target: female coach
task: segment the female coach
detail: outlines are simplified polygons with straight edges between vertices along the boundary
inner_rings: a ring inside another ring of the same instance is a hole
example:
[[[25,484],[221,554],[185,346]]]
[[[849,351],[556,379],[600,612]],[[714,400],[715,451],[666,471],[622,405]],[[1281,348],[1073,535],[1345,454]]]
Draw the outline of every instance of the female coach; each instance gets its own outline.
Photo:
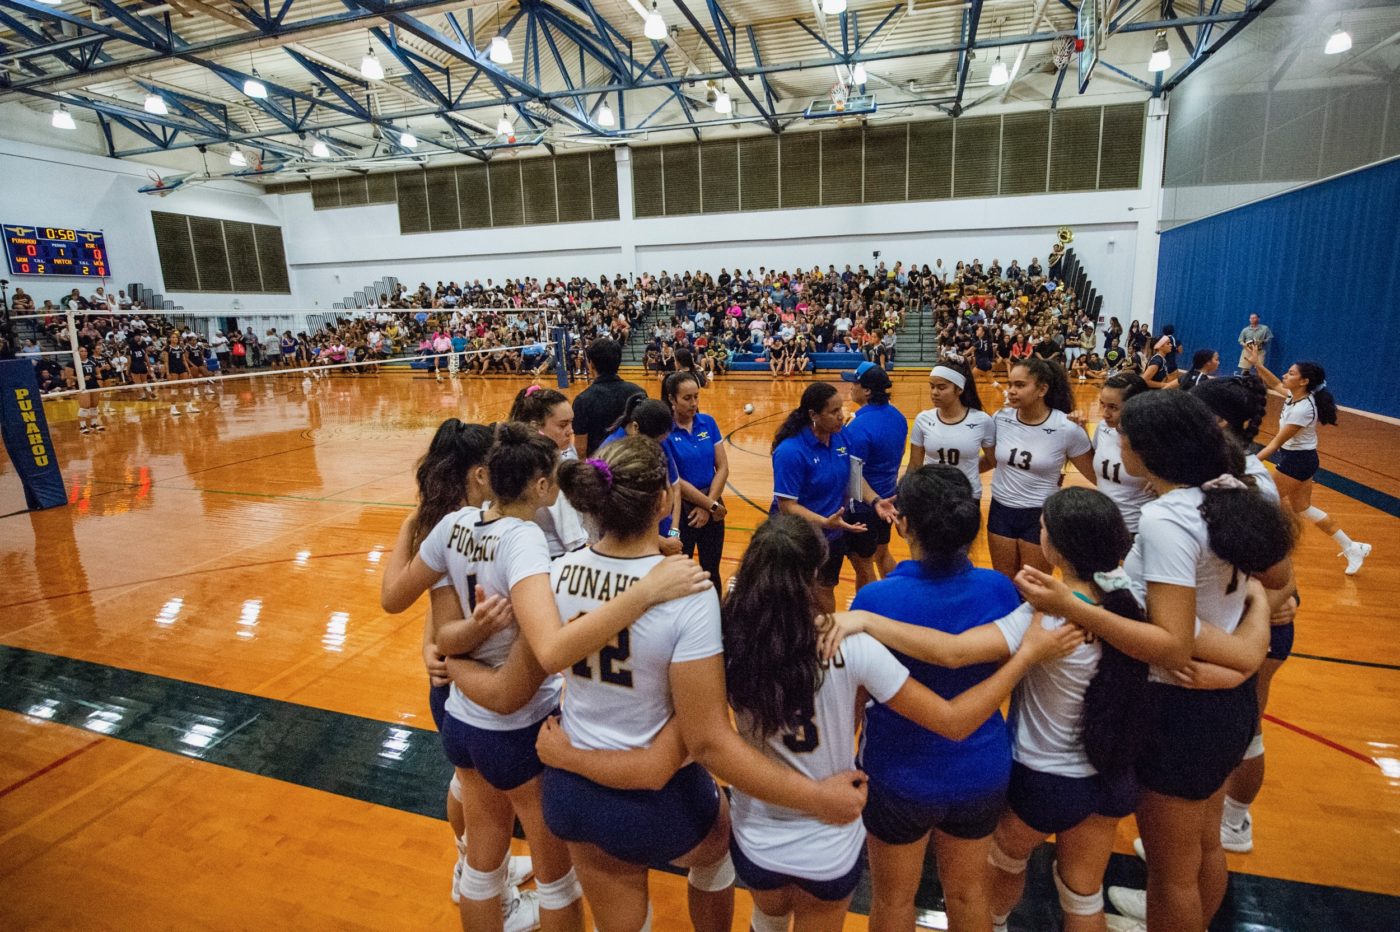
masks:
[[[842,430],[850,454],[863,460],[863,479],[881,500],[892,500],[895,494],[908,431],[908,423],[902,413],[890,403],[891,380],[885,371],[878,363],[862,363],[852,372],[843,371],[840,378],[851,383],[851,400],[860,405],[852,419]],[[888,549],[892,525],[863,504],[854,518],[867,526],[867,530],[851,539],[850,559],[855,570],[857,590],[894,570],[895,562]]]
[[[724,543],[726,509],[721,497],[730,472],[722,434],[713,417],[699,411],[700,383],[693,372],[679,371],[668,375],[662,385],[663,400],[670,406],[674,423],[663,445],[678,470],[681,507],[679,528],[683,554],[690,556],[698,550],[700,566],[707,572],[719,592],[721,586],[719,571]]]

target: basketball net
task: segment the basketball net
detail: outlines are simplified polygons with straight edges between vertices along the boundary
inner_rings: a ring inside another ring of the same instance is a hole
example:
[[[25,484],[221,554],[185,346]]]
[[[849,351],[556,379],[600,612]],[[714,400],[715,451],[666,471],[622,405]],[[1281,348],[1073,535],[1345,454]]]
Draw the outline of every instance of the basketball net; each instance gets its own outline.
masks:
[[[829,95],[832,102],[833,109],[838,112],[844,112],[848,97],[849,91],[844,82],[837,82],[830,90]]]

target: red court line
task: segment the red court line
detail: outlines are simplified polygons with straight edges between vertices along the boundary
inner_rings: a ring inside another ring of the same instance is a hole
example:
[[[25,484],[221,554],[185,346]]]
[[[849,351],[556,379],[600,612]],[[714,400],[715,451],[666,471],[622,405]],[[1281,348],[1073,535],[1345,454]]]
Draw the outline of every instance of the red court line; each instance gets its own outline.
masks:
[[[1356,759],[1376,767],[1380,766],[1373,758],[1331,740],[1294,724],[1266,713],[1261,717],[1265,720],[1294,732]]]
[[[103,739],[97,738],[84,745],[68,753],[12,784],[0,790],[0,797],[3,797],[38,778],[91,749],[101,743]]]

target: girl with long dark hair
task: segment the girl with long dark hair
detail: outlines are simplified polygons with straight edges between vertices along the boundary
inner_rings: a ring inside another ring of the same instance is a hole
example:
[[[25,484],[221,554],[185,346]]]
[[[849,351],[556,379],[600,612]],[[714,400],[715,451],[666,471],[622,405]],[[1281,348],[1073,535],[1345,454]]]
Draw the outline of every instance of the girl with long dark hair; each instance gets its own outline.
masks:
[[[631,436],[645,436],[661,444],[669,435],[674,423],[670,407],[666,402],[648,398],[643,394],[629,397],[623,412],[610,428],[610,432],[601,442],[598,449]],[[676,463],[663,444],[663,454],[672,491],[672,508],[658,523],[661,551],[668,556],[682,552],[683,545],[679,526],[682,498],[679,488],[680,474]]]
[[[732,925],[734,869],[728,853],[728,805],[706,768],[738,789],[768,802],[809,813],[837,825],[856,819],[864,800],[863,786],[850,770],[816,783],[747,746],[731,727],[727,707],[719,602],[707,577],[684,598],[652,607],[628,626],[615,628],[607,639],[579,639],[578,625],[634,592],[638,574],[670,562],[660,555],[654,525],[670,505],[665,460],[659,445],[646,437],[630,437],[600,449],[593,459],[562,464],[558,478],[563,491],[580,511],[597,521],[604,537],[595,545],[562,557],[550,570],[558,613],[516,611],[529,646],[545,671],[565,670],[569,682],[562,707],[563,746],[551,760],[563,765],[584,751],[593,764],[583,769],[599,779],[553,767],[545,771],[544,802],[547,824],[568,843],[594,914],[602,928],[635,930],[649,927],[647,867],[671,864],[689,868],[690,920],[702,932],[728,930]],[[637,753],[665,758],[665,766],[637,766]],[[697,762],[681,767],[688,753]]]
[[[1274,437],[1258,454],[1261,461],[1275,457],[1276,479],[1280,494],[1289,509],[1331,536],[1342,549],[1340,555],[1347,560],[1346,575],[1356,575],[1371,552],[1371,544],[1353,541],[1327,513],[1312,505],[1314,477],[1319,467],[1317,429],[1319,425],[1335,426],[1337,422],[1337,407],[1333,395],[1327,388],[1325,371],[1318,363],[1301,361],[1294,363],[1280,379],[1259,361],[1256,349],[1246,346],[1244,355],[1268,388],[1285,399],[1280,415],[1279,427]]]
[[[1095,484],[1097,489],[1117,505],[1131,534],[1137,534],[1141,507],[1155,497],[1145,481],[1123,469],[1119,437],[1120,419],[1124,404],[1134,396],[1148,390],[1147,385],[1141,377],[1133,373],[1119,373],[1106,379],[1100,391],[1099,399],[1101,418],[1093,437]]]
[[[532,384],[518,392],[508,416],[509,421],[530,425],[554,442],[561,460],[578,458],[573,439],[573,410],[568,398],[558,391]],[[588,544],[589,534],[580,517],[565,498],[556,496],[554,503],[537,511],[534,520],[546,535],[551,559]]]
[[[662,385],[662,398],[671,410],[673,425],[663,445],[679,474],[678,485],[682,506],[678,524],[682,551],[687,557],[698,551],[699,562],[719,591],[721,585],[719,571],[724,544],[726,508],[722,498],[729,473],[729,467],[721,431],[713,418],[699,411],[701,382],[691,372],[676,372],[667,376]]]
[[[1075,598],[1067,587],[1039,568],[1025,567],[1015,579],[1025,597],[1044,612],[1065,617],[1149,666],[1151,713],[1140,725],[1143,743],[1133,767],[1143,792],[1137,815],[1149,867],[1145,910],[1151,927],[1202,929],[1208,926],[1223,898],[1229,877],[1219,836],[1225,781],[1244,755],[1254,731],[1257,709],[1253,678],[1227,689],[1192,689],[1180,684],[1172,672],[1189,666],[1192,656],[1246,670],[1258,669],[1268,648],[1267,628],[1236,638],[1221,638],[1239,629],[1248,603],[1265,597],[1262,588],[1286,585],[1291,541],[1287,519],[1279,508],[1243,481],[1243,456],[1223,434],[1212,411],[1187,392],[1143,392],[1125,404],[1121,419],[1123,467],[1148,481],[1158,498],[1142,508],[1138,537],[1123,567],[1144,599],[1150,624],[1145,625]],[[1218,646],[1228,648],[1229,658],[1217,653]]]
[[[987,520],[989,550],[994,568],[1010,578],[1023,566],[1050,567],[1040,549],[1039,515],[1042,503],[1062,485],[1065,464],[1070,461],[1091,484],[1095,482],[1093,447],[1084,429],[1067,417],[1073,406],[1068,377],[1059,363],[1034,357],[1017,363],[1011,369],[1006,405],[994,417],[996,443],[990,507]]]
[[[818,578],[818,606],[825,611],[834,611],[835,602],[834,590],[844,561],[851,548],[851,535],[867,531],[866,525],[846,520],[845,513],[850,500],[850,452],[841,432],[843,421],[841,396],[833,384],[817,381],[805,388],[798,407],[790,412],[775,435],[772,447],[775,497],[769,513],[796,514],[822,531],[828,544],[828,557]],[[893,521],[894,509],[889,500],[882,500],[862,479],[859,499],[873,508],[883,520]]]
[[[929,377],[930,397],[933,407],[916,415],[910,434],[907,473],[915,472],[926,463],[957,467],[967,478],[975,499],[980,500],[982,492],[980,473],[994,468],[995,431],[992,417],[983,410],[972,374],[964,362],[944,361],[933,367]]]

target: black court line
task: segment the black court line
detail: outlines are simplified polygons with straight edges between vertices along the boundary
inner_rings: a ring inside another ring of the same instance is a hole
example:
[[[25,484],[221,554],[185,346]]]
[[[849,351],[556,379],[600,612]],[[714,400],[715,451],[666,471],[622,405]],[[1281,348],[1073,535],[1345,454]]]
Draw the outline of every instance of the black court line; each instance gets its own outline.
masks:
[[[1302,653],[1295,651],[1288,656],[1323,662],[1389,670],[1400,670],[1400,664],[1395,664],[1373,661],[1368,661]]]
[[[444,790],[451,774],[435,732],[10,646],[0,646],[0,708],[27,717],[30,721],[75,728],[136,745],[415,814],[442,819]],[[1400,929],[1400,898],[1349,889],[1234,873],[1228,898],[1211,929],[1232,932]],[[1034,932],[1059,927],[1057,898],[1051,877],[1052,847],[1046,845],[1030,861],[1026,896],[1011,917],[1012,930]],[[1114,855],[1105,883],[1141,886],[1145,867],[1133,857]],[[916,901],[923,910],[941,910],[944,904],[933,865],[927,866]],[[857,913],[869,912],[869,873],[862,878],[851,908]]]

